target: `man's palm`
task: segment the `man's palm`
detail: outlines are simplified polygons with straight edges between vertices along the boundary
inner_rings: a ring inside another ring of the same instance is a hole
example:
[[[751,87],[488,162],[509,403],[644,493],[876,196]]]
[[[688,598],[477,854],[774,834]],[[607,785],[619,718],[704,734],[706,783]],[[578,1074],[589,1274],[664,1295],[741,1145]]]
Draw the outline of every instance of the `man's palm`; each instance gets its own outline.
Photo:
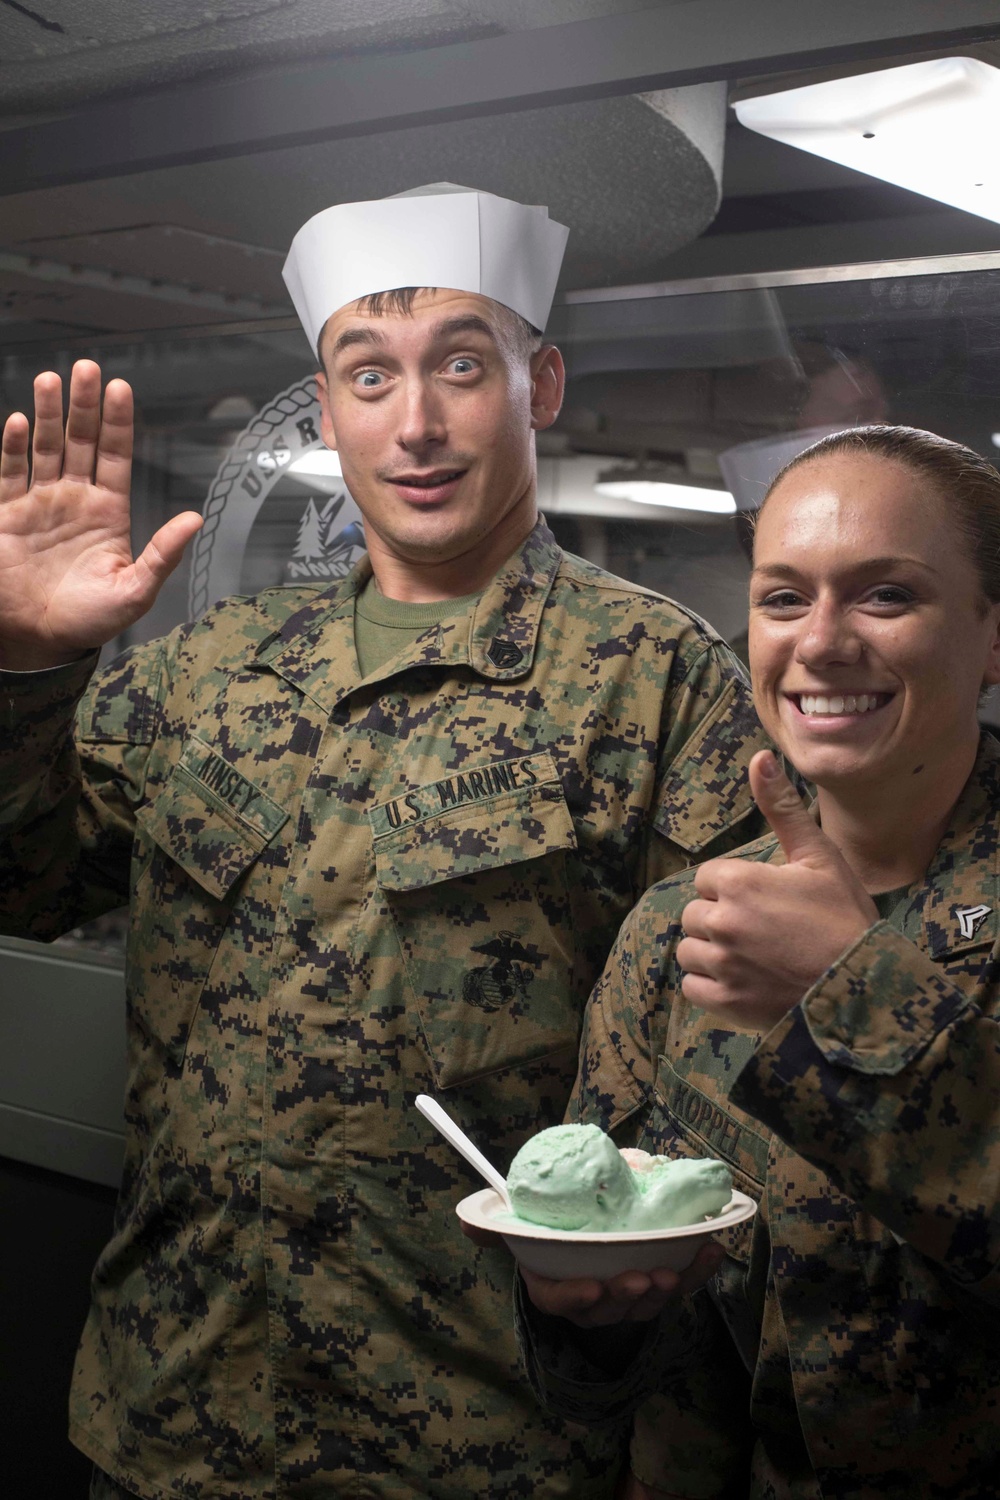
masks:
[[[147,611],[202,521],[195,512],[180,514],[157,532],[138,559],[133,562],[130,541],[129,491],[132,447],[132,393],[125,381],[109,382],[101,412],[100,369],[92,361],[79,361],[72,373],[68,419],[63,429],[61,381],[50,372],[35,381],[35,428],[29,479],[27,418],[17,413],[5,425],[0,456],[0,664],[15,669],[58,664],[108,641]]]

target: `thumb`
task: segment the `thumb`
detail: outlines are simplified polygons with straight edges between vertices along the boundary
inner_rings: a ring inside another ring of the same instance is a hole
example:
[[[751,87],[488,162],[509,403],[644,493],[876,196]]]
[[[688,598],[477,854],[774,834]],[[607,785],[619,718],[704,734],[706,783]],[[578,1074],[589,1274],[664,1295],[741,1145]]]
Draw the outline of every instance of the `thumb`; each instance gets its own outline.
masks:
[[[749,773],[751,789],[758,807],[764,815],[778,839],[788,862],[827,862],[833,847],[815,822],[772,751],[767,750],[756,753],[750,764]]]
[[[187,511],[172,517],[152,538],[135,562],[135,577],[139,592],[151,604],[168,576],[177,566],[189,541],[201,528],[204,519],[197,512]]]

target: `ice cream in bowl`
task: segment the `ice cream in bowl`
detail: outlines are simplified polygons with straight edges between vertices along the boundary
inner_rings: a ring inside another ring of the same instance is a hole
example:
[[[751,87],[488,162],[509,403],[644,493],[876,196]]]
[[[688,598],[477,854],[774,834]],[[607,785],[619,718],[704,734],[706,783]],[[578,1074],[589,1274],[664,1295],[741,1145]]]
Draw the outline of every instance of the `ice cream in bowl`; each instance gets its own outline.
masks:
[[[461,1201],[455,1210],[464,1224],[499,1233],[521,1265],[551,1279],[594,1277],[603,1280],[627,1270],[685,1269],[709,1238],[750,1218],[757,1208],[753,1199],[733,1188],[731,1170],[720,1160],[655,1156],[638,1150],[620,1150],[599,1126],[570,1124],[548,1128],[529,1139],[513,1159],[506,1181],[510,1208],[494,1188],[485,1188]]]

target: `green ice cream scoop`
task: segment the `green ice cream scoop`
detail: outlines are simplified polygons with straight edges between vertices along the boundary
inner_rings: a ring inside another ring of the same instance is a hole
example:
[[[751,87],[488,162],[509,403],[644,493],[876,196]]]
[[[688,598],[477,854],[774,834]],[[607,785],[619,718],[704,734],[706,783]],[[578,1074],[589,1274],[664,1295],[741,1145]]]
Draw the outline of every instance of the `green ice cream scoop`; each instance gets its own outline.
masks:
[[[654,1157],[644,1171],[634,1174],[639,1197],[632,1209],[628,1229],[663,1229],[699,1223],[707,1216],[714,1216],[723,1211],[732,1198],[732,1174],[724,1162],[714,1159],[695,1159]]]
[[[530,1139],[515,1156],[507,1176],[508,1191],[517,1217],[562,1230],[606,1231],[620,1228],[639,1196],[633,1174],[608,1136],[595,1125],[563,1125],[545,1129]]]
[[[711,1159],[646,1158],[641,1170],[633,1171],[609,1137],[595,1125],[563,1125],[541,1131],[527,1142],[513,1159],[506,1182],[516,1216],[554,1229],[598,1232],[661,1229],[694,1224],[723,1211],[732,1197],[732,1176],[724,1162]]]

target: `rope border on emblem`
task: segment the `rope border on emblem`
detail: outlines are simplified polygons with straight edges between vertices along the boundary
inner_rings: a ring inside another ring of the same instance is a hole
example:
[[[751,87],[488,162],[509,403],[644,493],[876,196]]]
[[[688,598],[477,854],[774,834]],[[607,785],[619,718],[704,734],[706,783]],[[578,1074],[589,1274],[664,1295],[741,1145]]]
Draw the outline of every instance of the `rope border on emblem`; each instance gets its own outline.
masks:
[[[192,553],[189,583],[189,612],[192,619],[198,618],[209,605],[209,582],[212,554],[222,514],[236,484],[263,445],[284,422],[308,406],[316,406],[317,392],[315,377],[310,376],[293,384],[273,398],[248,424],[230,447],[209,488],[203,508],[204,524],[196,537]]]

